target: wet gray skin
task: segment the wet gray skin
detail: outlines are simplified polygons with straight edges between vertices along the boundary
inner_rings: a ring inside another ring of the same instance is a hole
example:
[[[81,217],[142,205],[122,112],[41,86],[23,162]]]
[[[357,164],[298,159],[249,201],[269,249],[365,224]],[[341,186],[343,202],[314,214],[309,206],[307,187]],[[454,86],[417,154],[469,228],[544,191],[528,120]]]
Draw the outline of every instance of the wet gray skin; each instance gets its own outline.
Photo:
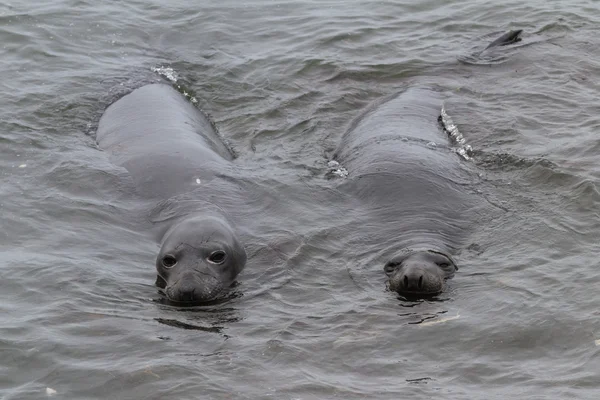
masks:
[[[150,220],[160,220],[153,229],[165,233],[158,236],[161,248],[156,261],[157,277],[156,284],[170,302],[194,304],[214,300],[225,295],[246,262],[246,253],[236,234],[236,229],[219,203],[227,201],[240,207],[244,205],[244,194],[235,191],[222,176],[234,174],[233,157],[206,117],[179,93],[167,84],[152,84],[136,89],[107,108],[99,123],[97,138],[100,147],[109,153],[111,161],[127,170],[140,197],[151,205]],[[160,217],[166,203],[173,209],[167,219]],[[186,195],[195,201],[179,201]],[[190,203],[190,207],[180,207],[181,203]],[[213,205],[194,207],[198,203]]]
[[[486,202],[472,187],[477,181],[477,171],[452,150],[452,144],[438,122],[443,100],[441,94],[432,86],[416,86],[374,103],[353,121],[343,136],[334,154],[334,159],[347,169],[349,176],[338,185],[339,189],[357,198],[364,218],[356,246],[364,245],[366,241],[381,249],[389,289],[395,292],[414,295],[431,295],[444,291],[445,280],[453,276],[457,268],[451,256],[464,246],[479,215],[487,215]],[[490,47],[502,46],[517,41],[521,31],[511,31],[491,43]]]
[[[335,156],[349,172],[349,176],[339,185],[339,189],[356,197],[364,219],[360,240],[372,242],[367,245],[379,246],[391,290],[397,292],[426,295],[442,292],[445,280],[457,269],[449,257],[463,247],[470,234],[479,207],[485,205],[481,197],[468,188],[476,178],[468,164],[449,148],[448,138],[436,121],[443,103],[440,94],[434,90],[416,87],[412,88],[375,105],[357,119],[344,136]]]
[[[246,261],[246,253],[230,226],[220,218],[199,216],[191,218],[187,218],[173,227],[165,234],[161,248],[156,260],[157,279],[156,285],[161,288],[169,301],[179,303],[194,303],[212,301],[222,296],[228,289],[244,266]]]
[[[391,258],[385,265],[384,270],[389,279],[389,289],[400,294],[409,295],[433,295],[441,293],[444,289],[446,279],[452,278],[458,269],[453,260],[448,256],[438,252],[432,251],[418,251],[414,252],[407,252],[399,254]]]

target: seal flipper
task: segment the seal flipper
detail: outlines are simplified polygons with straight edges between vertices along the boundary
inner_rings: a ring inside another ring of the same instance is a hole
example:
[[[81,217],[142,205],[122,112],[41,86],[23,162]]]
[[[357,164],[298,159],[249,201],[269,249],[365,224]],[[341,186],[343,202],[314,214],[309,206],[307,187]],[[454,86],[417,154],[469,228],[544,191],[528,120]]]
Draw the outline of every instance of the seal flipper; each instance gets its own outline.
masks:
[[[506,33],[495,40],[488,45],[484,50],[490,48],[499,46],[503,46],[511,44],[518,42],[522,40],[520,36],[523,31],[522,28],[518,30],[512,30]]]

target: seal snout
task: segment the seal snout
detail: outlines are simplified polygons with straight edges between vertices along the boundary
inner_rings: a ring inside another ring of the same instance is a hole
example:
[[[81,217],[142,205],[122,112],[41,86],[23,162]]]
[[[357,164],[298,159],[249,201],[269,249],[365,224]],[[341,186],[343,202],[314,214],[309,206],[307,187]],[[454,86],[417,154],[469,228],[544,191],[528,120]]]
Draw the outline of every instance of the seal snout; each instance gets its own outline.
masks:
[[[404,274],[402,281],[403,285],[403,289],[410,291],[421,291],[423,288],[423,274],[419,273],[412,272],[410,273]]]
[[[433,294],[441,292],[443,288],[443,278],[434,270],[430,271],[426,268],[412,267],[406,267],[401,269],[390,278],[390,289],[400,293],[429,294]]]
[[[195,291],[196,293],[196,287],[192,284],[186,282],[179,285],[176,289],[174,294],[177,300],[183,302],[194,302],[196,299]]]
[[[216,279],[212,277],[202,279],[195,276],[188,275],[179,280],[166,288],[165,293],[167,297],[170,301],[182,303],[199,303],[208,302],[214,300],[220,295],[223,290],[222,284]]]
[[[389,260],[384,269],[389,278],[389,289],[400,294],[423,295],[432,295],[437,294],[443,291],[445,284],[445,280],[452,277],[456,269],[454,262],[447,256],[441,253],[434,251],[416,251],[402,253]]]

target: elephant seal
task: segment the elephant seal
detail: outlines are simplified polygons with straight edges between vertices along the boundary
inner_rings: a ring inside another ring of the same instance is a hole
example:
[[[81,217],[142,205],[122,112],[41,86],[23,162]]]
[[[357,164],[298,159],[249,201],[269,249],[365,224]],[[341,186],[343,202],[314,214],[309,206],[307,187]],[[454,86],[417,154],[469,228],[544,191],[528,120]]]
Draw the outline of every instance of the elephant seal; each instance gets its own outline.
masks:
[[[114,163],[125,168],[132,178],[137,191],[142,197],[155,202],[177,199],[177,195],[197,190],[200,198],[213,186],[218,186],[218,176],[231,170],[233,157],[229,149],[222,141],[207,118],[178,92],[170,86],[163,84],[151,84],[137,89],[108,107],[100,119],[96,139],[100,147],[107,152]],[[156,284],[171,302],[193,304],[215,300],[224,294],[246,264],[246,253],[224,211],[215,206],[208,209],[190,210],[163,222],[160,238],[161,247],[156,260],[157,279]]]
[[[369,240],[380,249],[387,259],[384,267],[390,290],[406,295],[433,295],[443,291],[445,280],[452,277],[458,268],[451,255],[462,246],[470,230],[470,217],[482,203],[480,197],[467,189],[476,177],[448,144],[449,139],[437,121],[442,105],[441,95],[432,89],[416,87],[377,102],[352,122],[335,151],[333,159],[347,169],[349,176],[339,184],[339,190],[353,195],[362,205],[362,212],[367,220],[361,223],[368,231],[361,240]]]
[[[414,87],[374,103],[353,121],[343,136],[332,158],[343,167],[349,176],[339,185],[339,189],[355,197],[361,203],[365,221],[361,221],[361,230],[367,230],[360,239],[382,249],[389,289],[400,294],[421,296],[440,294],[444,289],[446,280],[453,277],[458,268],[452,256],[463,246],[479,215],[488,214],[489,204],[477,191],[469,189],[478,177],[449,145],[449,138],[438,121],[442,107],[442,96],[430,87]],[[522,29],[506,33],[489,44],[487,49],[519,42]]]

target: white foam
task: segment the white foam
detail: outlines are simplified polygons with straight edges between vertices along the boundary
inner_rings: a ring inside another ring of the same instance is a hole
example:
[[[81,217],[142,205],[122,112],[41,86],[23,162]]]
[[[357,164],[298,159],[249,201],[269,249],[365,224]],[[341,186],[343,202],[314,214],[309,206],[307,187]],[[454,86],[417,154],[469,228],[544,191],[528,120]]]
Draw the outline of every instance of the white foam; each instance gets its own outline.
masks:
[[[172,67],[162,66],[152,67],[151,70],[156,73],[165,78],[171,82],[176,85],[180,92],[194,104],[198,104],[198,100],[193,96],[186,91],[177,83],[178,79],[178,75],[176,71]]]
[[[178,76],[176,72],[173,68],[169,67],[160,66],[158,67],[152,67],[151,70],[156,73],[164,77],[173,83],[176,83],[178,79]]]
[[[335,175],[342,178],[346,178],[349,174],[347,170],[343,167],[330,172],[332,172],[333,175]]]
[[[345,168],[338,162],[334,160],[330,160],[327,165],[330,169],[329,174],[342,178],[346,178],[349,174],[346,168]]]
[[[440,113],[441,121],[443,128],[449,136],[451,140],[455,142],[457,146],[455,150],[458,154],[466,160],[470,160],[472,155],[472,147],[466,143],[466,141],[464,137],[458,129],[458,128],[454,123],[451,118],[447,113],[443,105]]]

